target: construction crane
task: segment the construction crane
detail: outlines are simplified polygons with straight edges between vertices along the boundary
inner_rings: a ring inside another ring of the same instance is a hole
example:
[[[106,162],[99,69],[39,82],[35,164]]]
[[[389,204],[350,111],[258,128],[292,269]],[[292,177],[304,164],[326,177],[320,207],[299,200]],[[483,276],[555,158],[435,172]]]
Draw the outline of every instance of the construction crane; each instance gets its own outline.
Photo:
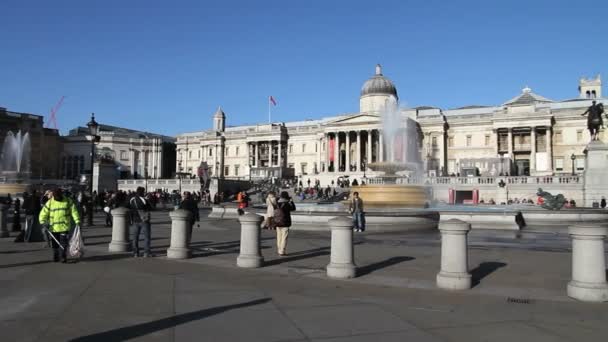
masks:
[[[59,109],[61,106],[64,100],[65,96],[62,96],[60,100],[58,102],[51,110],[49,121],[47,124],[47,128],[49,128],[50,124],[53,124],[53,128],[56,129],[57,129],[57,127],[56,114]]]

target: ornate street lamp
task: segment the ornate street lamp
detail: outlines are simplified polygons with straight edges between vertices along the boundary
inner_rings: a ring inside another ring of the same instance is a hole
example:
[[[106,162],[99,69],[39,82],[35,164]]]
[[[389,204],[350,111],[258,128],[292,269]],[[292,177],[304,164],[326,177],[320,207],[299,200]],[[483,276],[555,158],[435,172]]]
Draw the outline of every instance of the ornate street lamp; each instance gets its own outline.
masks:
[[[93,174],[95,154],[95,145],[99,140],[98,132],[99,126],[94,117],[94,113],[91,113],[91,120],[87,124],[91,138],[91,176],[90,176],[88,189],[90,198],[87,210],[87,224],[92,227],[93,221],[92,205],[93,181]]]
[[[572,162],[572,175],[574,176],[576,175],[575,170],[575,163],[576,157],[573,153],[570,158]]]

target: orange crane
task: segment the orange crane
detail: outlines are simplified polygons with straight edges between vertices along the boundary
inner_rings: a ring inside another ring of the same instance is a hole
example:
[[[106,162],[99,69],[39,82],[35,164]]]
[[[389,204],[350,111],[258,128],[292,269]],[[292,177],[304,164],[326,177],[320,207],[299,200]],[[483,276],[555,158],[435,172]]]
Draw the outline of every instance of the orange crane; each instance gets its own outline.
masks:
[[[49,116],[49,121],[47,124],[47,128],[49,128],[49,126],[52,122],[54,130],[55,129],[57,129],[57,127],[56,114],[59,109],[61,106],[64,100],[65,96],[62,96],[61,98],[55,106],[55,107],[51,109],[50,118]]]

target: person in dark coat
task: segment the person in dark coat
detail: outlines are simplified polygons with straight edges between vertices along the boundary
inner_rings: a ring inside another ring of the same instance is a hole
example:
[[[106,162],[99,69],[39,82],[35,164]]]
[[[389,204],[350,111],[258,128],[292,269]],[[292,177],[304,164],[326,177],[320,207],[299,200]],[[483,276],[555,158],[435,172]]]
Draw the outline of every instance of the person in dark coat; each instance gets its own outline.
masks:
[[[289,228],[291,225],[291,212],[296,210],[295,205],[292,200],[286,191],[281,192],[279,200],[277,202],[277,207],[274,211],[274,224],[276,225],[277,239],[277,249],[279,256],[286,256],[286,248],[287,240],[289,232]]]
[[[12,230],[13,232],[17,232],[21,231],[20,215],[21,209],[21,202],[19,198],[16,198],[14,202],[13,213],[13,223]]]
[[[190,192],[185,192],[183,201],[181,203],[179,208],[186,210],[191,213],[189,222],[188,223],[188,236],[187,240],[190,244],[192,233],[194,223],[200,221],[199,211],[197,203],[193,198]]]
[[[24,201],[23,205],[25,212],[25,231],[24,242],[30,242],[31,235],[33,230],[37,227],[38,223],[38,216],[41,210],[41,205],[37,193],[34,189],[31,194],[24,193]]]

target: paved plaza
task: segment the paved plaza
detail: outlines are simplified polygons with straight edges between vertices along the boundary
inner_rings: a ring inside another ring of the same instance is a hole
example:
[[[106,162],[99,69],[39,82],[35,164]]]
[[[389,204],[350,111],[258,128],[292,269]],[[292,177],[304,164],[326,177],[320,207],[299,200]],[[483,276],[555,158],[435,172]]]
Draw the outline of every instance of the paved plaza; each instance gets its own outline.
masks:
[[[355,235],[355,262],[358,267],[358,277],[350,280],[335,280],[326,278],[325,267],[329,263],[330,233],[291,230],[286,257],[278,258],[273,231],[262,232],[262,250],[266,266],[258,269],[236,268],[240,233],[238,221],[204,219],[194,231],[192,242],[193,258],[180,261],[169,260],[164,256],[169,245],[170,223],[167,211],[153,214],[153,247],[156,258],[133,258],[128,254],[111,254],[107,252],[112,229],[100,226],[83,229],[88,252],[83,259],[65,264],[51,262],[51,252],[43,243],[17,244],[10,238],[0,240],[0,330],[4,341],[376,341],[605,341],[608,334],[608,305],[577,302],[566,296],[566,286],[571,276],[570,239],[562,233],[542,232],[508,233],[472,231],[469,237],[469,264],[475,282],[472,290],[452,292],[435,288],[435,279],[440,263],[440,236],[435,232],[398,234],[363,233]],[[104,221],[101,216],[96,218],[97,225]]]

